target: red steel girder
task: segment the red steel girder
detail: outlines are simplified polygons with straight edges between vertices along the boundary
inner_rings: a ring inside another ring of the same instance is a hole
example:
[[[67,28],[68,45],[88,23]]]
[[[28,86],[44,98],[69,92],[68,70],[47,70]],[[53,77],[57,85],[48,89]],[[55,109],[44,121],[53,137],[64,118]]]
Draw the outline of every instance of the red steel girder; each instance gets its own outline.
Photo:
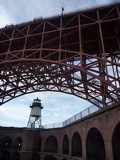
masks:
[[[111,5],[82,11],[49,18],[34,19],[33,21],[16,25],[7,26],[4,28],[0,29],[0,103],[1,105],[14,98],[28,93],[44,91],[53,91],[67,93],[85,99],[101,108],[117,101],[120,99],[120,3]]]

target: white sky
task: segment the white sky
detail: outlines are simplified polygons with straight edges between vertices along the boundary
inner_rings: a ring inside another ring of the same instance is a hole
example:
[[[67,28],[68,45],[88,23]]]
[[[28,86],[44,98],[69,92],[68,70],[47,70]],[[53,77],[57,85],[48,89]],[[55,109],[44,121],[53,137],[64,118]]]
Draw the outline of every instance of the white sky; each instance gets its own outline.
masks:
[[[77,97],[61,93],[49,92],[38,92],[40,93],[35,93],[22,96],[18,98],[16,98],[1,106],[0,107],[0,126],[9,126],[22,127],[26,127],[29,118],[30,110],[29,106],[33,101],[34,98],[40,98],[42,103],[44,107],[42,111],[42,123],[45,124],[55,123],[62,122],[67,119],[88,107],[92,105],[88,102]],[[53,16],[59,14],[61,14],[61,10],[63,6],[64,8],[64,13],[68,13],[74,11],[97,6],[111,3],[116,2],[120,2],[120,0],[0,0],[0,28],[1,28],[9,24],[14,24],[21,23],[27,21],[33,20],[34,18],[43,17]]]

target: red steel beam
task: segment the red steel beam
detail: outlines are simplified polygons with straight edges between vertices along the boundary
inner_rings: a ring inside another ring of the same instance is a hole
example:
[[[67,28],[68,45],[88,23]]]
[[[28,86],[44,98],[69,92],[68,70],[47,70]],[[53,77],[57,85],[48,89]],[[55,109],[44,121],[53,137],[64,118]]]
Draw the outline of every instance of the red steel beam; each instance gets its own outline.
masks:
[[[49,18],[37,19],[26,23],[15,25],[7,26],[4,28],[0,29],[0,103],[1,105],[16,97],[33,92],[48,91],[53,91],[67,93],[85,99],[101,108],[117,101],[120,99],[120,3],[112,5],[86,10],[64,15]]]

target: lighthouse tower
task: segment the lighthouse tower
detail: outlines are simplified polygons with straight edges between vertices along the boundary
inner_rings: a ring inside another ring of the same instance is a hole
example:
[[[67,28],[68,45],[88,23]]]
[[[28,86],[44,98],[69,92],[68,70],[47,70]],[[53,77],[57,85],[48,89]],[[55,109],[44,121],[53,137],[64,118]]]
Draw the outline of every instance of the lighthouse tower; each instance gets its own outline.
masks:
[[[31,111],[28,122],[27,127],[28,128],[41,128],[42,127],[41,122],[41,109],[43,109],[42,105],[41,104],[41,100],[37,98],[38,99],[34,99],[32,105],[30,106],[31,110]]]

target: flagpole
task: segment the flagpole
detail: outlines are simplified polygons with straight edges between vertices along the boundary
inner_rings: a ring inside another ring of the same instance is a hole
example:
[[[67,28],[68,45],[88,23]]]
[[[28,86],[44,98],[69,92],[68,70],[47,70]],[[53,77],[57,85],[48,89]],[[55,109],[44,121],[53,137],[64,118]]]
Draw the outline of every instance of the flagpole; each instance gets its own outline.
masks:
[[[62,16],[63,14],[64,8],[62,6]]]

